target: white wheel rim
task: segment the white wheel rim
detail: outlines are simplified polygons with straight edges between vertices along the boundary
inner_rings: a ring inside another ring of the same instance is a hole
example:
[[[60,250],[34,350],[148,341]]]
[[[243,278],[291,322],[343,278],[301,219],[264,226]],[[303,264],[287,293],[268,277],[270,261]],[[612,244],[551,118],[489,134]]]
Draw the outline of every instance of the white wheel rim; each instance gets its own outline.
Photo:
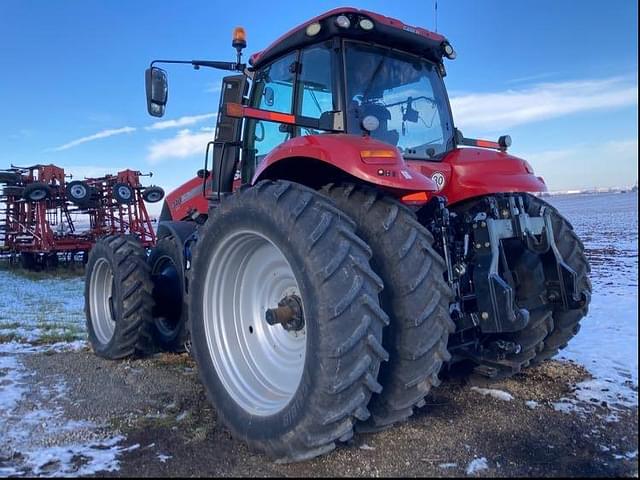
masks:
[[[85,187],[81,185],[74,185],[70,190],[71,196],[77,199],[81,199],[85,197],[87,195],[87,191]]]
[[[130,188],[129,188],[125,186],[122,186],[118,187],[118,194],[121,198],[125,200],[129,200],[132,196]]]
[[[106,259],[102,258],[95,263],[90,279],[90,306],[91,320],[97,340],[103,345],[108,344],[113,336],[115,329],[115,321],[113,317],[113,273],[111,267]]]
[[[306,327],[298,331],[287,331],[280,325],[270,326],[265,319],[266,309],[277,307],[280,300],[289,295],[301,296],[295,276],[290,265],[279,248],[257,231],[243,230],[227,236],[217,247],[210,258],[204,282],[203,314],[205,333],[208,350],[216,371],[227,392],[239,406],[252,415],[263,416],[272,415],[280,411],[291,401],[297,390],[303,373],[306,354]]]

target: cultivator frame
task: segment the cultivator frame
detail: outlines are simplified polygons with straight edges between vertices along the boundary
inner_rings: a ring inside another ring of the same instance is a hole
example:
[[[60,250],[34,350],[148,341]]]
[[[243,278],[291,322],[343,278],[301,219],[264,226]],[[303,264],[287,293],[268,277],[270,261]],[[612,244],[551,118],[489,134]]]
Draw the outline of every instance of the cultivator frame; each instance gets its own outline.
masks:
[[[75,255],[82,252],[86,255],[99,237],[112,234],[135,235],[146,248],[155,245],[156,237],[150,217],[144,201],[158,201],[165,195],[159,187],[143,187],[140,182],[142,172],[128,169],[115,174],[67,182],[73,176],[65,174],[64,168],[53,165],[38,165],[20,167],[12,165],[10,169],[0,172],[0,182],[4,186],[0,192],[0,252],[12,255],[21,255],[24,266],[31,268],[39,264],[46,265],[57,262],[57,254]],[[73,217],[77,215],[85,215],[88,220],[86,229],[79,231]],[[149,200],[149,191],[155,196]]]

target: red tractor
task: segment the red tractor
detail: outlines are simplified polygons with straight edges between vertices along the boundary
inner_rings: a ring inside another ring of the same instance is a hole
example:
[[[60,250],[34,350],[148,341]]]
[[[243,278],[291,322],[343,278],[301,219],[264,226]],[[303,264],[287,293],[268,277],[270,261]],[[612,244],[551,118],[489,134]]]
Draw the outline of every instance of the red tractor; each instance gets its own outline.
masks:
[[[368,11],[342,7],[314,18],[290,31],[244,64],[240,59],[246,43],[243,29],[233,32],[237,61],[154,61],[146,72],[147,106],[151,116],[163,116],[167,98],[167,75],[156,63],[182,63],[234,72],[223,79],[215,139],[206,147],[214,156],[210,169],[207,157],[197,176],[167,196],[158,228],[159,241],[148,257],[137,240],[114,235],[99,242],[89,258],[86,287],[88,332],[96,354],[117,359],[159,347],[175,350],[189,343],[205,388],[223,423],[251,446],[284,461],[302,460],[326,453],[358,431],[380,430],[408,418],[438,382],[443,363],[467,362],[478,374],[495,380],[552,357],[577,332],[590,300],[589,268],[582,245],[569,224],[553,207],[533,195],[547,188],[526,161],[506,154],[511,140],[505,136],[495,142],[467,139],[455,128],[444,82],[444,58],[455,59],[455,51],[444,36]]]

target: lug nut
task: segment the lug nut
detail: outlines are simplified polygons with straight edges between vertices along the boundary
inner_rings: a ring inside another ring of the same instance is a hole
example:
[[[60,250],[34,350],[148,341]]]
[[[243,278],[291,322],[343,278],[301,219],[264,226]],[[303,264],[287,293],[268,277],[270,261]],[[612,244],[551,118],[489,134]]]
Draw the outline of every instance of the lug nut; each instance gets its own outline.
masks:
[[[485,242],[484,246],[488,248],[490,245],[490,243],[489,242]]]

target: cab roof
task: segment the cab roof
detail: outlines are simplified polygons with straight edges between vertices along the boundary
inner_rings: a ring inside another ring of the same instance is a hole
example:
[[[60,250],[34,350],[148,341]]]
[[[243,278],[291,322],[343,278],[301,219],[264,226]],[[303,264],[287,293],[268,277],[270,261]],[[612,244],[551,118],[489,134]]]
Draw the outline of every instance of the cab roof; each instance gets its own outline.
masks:
[[[263,50],[252,55],[249,60],[250,66],[257,68],[293,50],[337,36],[373,42],[417,54],[436,62],[441,62],[444,53],[443,46],[448,43],[445,37],[437,33],[418,27],[410,26],[396,19],[365,10],[347,7],[341,7],[326,12],[307,21],[284,34]],[[349,19],[350,26],[346,28],[336,25],[336,18],[342,15]],[[307,27],[315,23],[320,24],[320,30],[314,35],[307,34]],[[364,19],[372,20],[374,27],[370,30],[366,30],[360,27],[360,23]]]

